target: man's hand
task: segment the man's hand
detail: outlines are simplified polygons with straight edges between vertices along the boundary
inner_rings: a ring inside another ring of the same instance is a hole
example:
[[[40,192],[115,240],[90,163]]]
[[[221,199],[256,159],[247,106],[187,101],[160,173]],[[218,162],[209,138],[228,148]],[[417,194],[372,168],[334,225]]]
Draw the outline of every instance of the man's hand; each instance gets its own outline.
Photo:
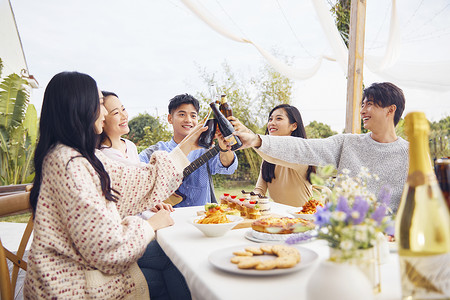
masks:
[[[241,139],[243,146],[238,149],[243,149],[253,147],[260,147],[262,142],[259,136],[260,135],[255,134],[249,129],[241,123],[238,119],[233,116],[229,116],[228,119],[235,129],[236,130],[233,134],[237,136]]]
[[[214,138],[218,140],[219,146],[223,152],[224,151],[227,150],[227,151],[231,150],[231,146],[230,146],[228,141],[225,140],[225,139],[218,128],[217,127],[216,132]]]
[[[231,116],[227,118],[233,126],[236,131],[242,132],[246,132],[250,133],[252,131],[249,129],[241,123],[238,119],[233,116]]]
[[[202,132],[206,131],[209,127],[203,127],[203,124],[197,124],[190,132],[178,145],[178,146],[183,152],[186,156],[193,150],[199,149],[201,148],[198,144],[198,140]]]

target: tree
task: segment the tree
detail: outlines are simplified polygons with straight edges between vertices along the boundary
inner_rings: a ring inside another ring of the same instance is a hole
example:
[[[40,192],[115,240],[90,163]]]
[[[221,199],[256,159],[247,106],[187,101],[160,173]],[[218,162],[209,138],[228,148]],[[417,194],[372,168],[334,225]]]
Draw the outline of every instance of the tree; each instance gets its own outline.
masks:
[[[34,172],[32,163],[37,135],[37,115],[35,107],[29,103],[29,95],[25,87],[29,83],[16,74],[11,74],[4,79],[0,85],[0,163],[1,167],[0,174],[0,183],[4,185],[26,183],[31,182],[34,177]]]
[[[331,11],[335,18],[335,22],[338,30],[347,47],[348,47],[349,39],[350,11],[351,13],[351,0],[336,0],[335,4],[331,4],[332,6]]]
[[[146,113],[141,113],[137,116],[131,119],[128,123],[130,130],[130,132],[127,137],[130,140],[138,146],[143,141],[146,134],[144,128],[149,126],[152,130],[159,126],[158,120],[154,117],[145,112]]]
[[[290,103],[291,99],[293,82],[276,71],[267,64],[262,67],[259,73],[256,77],[248,79],[240,78],[233,72],[228,64],[226,62],[222,63],[224,78],[217,78],[215,73],[208,73],[204,69],[200,69],[200,75],[208,87],[215,86],[220,93],[226,94],[229,102],[233,110],[233,115],[239,119],[243,124],[254,132],[259,133],[264,133],[269,111],[275,106],[282,103]],[[231,178],[256,182],[258,176],[261,163],[261,158],[251,149],[244,149],[236,153],[239,160],[239,168]],[[206,113],[208,105],[211,101],[211,96],[203,91],[196,95],[201,103],[201,110]],[[214,182],[224,182],[223,176],[214,176]]]
[[[450,157],[450,116],[442,119],[438,121],[430,123],[430,154],[432,159],[436,159],[444,157]]]
[[[326,138],[333,135],[337,134],[337,132],[333,131],[330,126],[316,121],[313,121],[305,127],[305,130],[308,138]]]
[[[157,118],[152,117],[155,122],[152,126],[147,126],[143,128],[144,132],[144,137],[139,143],[138,150],[139,152],[151,145],[153,145],[160,141],[169,141],[172,136],[172,132],[169,128],[168,123],[163,118],[158,116]]]

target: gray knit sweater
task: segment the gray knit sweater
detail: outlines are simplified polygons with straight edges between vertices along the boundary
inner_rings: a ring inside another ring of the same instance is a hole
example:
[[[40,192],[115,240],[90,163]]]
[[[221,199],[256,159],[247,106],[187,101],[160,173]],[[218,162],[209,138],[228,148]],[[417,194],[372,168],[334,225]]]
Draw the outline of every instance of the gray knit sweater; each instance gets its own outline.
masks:
[[[391,209],[395,212],[397,211],[405,182],[407,177],[408,165],[408,142],[400,137],[394,142],[390,143],[381,143],[374,141],[371,137],[371,133],[365,134],[340,134],[324,139],[301,139],[289,136],[275,136],[261,135],[262,143],[261,147],[257,150],[271,157],[293,163],[321,166],[330,164],[336,167],[339,173],[344,169],[348,169],[351,171],[350,176],[356,176],[359,172],[362,166],[367,167],[372,174],[378,174],[380,181],[371,180],[368,184],[369,190],[377,195],[381,187],[388,186],[392,189],[392,196],[390,204]]]

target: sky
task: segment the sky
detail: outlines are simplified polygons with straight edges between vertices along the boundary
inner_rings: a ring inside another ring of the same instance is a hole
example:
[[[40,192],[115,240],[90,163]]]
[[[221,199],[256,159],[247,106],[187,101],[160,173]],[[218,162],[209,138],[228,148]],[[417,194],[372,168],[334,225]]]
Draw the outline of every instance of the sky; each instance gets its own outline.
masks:
[[[104,0],[68,0],[64,1],[42,0],[11,0],[30,73],[37,78],[41,88],[33,91],[31,100],[39,113],[46,84],[56,74],[62,71],[77,71],[89,74],[96,80],[100,89],[116,92],[132,117],[144,112],[160,116],[166,114],[168,101],[174,96],[183,93],[195,94],[209,89],[200,76],[201,70],[216,74],[218,78],[223,76],[222,63],[227,62],[242,81],[256,76],[266,61],[252,45],[234,42],[219,34],[198,18],[179,0],[140,0],[126,1]],[[295,67],[303,68],[313,65],[320,55],[334,55],[317,18],[311,0],[191,0],[212,14],[218,22],[237,35],[249,38],[269,51],[274,51],[293,58]],[[401,45],[400,60],[420,63],[450,61],[450,0],[397,0],[401,33]],[[306,80],[294,81],[293,104],[300,109],[305,124],[315,120],[329,125],[340,133],[345,126],[346,80],[344,72],[336,62],[324,61],[316,75]],[[383,54],[388,36],[391,0],[368,0],[367,5],[366,30],[366,54]],[[419,110],[425,112],[429,120],[435,121],[450,115],[450,93],[406,87],[398,84],[404,91],[406,98],[406,112]],[[372,82],[389,81],[372,73],[365,66],[364,73],[364,83],[369,86]]]

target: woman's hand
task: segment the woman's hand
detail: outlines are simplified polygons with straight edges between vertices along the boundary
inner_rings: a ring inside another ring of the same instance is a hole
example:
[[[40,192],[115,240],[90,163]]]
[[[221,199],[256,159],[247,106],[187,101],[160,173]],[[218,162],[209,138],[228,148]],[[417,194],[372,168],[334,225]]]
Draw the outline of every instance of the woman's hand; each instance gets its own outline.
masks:
[[[167,204],[163,202],[157,204],[152,208],[149,210],[153,212],[158,212],[160,210],[167,210],[169,212],[173,212],[174,210],[174,209],[171,204]]]
[[[202,123],[194,127],[191,131],[178,145],[178,146],[183,152],[186,156],[193,150],[199,149],[201,148],[198,144],[198,140],[202,132],[206,131],[208,128],[206,125],[204,128]]]
[[[174,223],[173,219],[170,216],[170,212],[164,209],[161,209],[155,214],[146,221],[151,225],[154,230],[155,231],[170,226],[172,226]]]

